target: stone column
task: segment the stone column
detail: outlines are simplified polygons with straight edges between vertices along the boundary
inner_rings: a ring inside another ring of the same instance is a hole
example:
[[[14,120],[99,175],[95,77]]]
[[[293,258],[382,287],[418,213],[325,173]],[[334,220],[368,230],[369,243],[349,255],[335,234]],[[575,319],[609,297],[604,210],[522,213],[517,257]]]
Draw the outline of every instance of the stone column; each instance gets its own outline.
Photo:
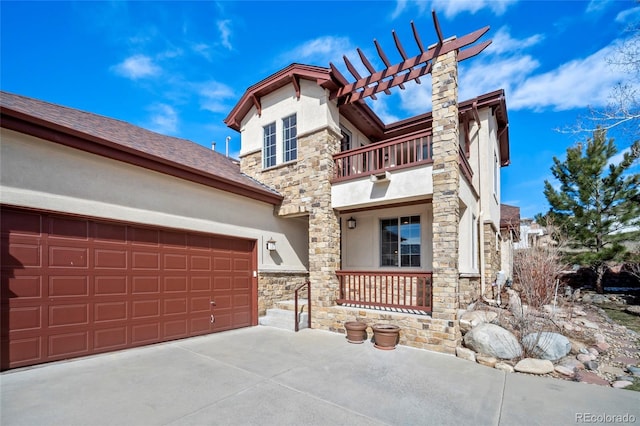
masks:
[[[432,74],[433,157],[433,318],[447,321],[454,326],[459,305],[458,293],[459,289],[459,230],[460,214],[459,187],[460,183],[459,158],[458,80],[456,51],[435,58]],[[450,326],[450,332],[443,342],[445,346],[454,348],[460,338],[458,327]]]

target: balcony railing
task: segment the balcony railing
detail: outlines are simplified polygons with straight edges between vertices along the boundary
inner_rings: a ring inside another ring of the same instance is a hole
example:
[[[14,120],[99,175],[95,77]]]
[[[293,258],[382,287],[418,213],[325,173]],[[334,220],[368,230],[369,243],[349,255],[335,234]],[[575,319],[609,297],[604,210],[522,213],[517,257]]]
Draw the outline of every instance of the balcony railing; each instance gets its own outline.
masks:
[[[432,312],[432,272],[382,272],[360,271],[337,271],[340,287],[340,295],[337,304],[378,309],[406,311],[421,314],[426,314]]]
[[[333,156],[335,167],[334,182],[370,175],[383,174],[386,170],[410,167],[420,164],[432,162],[432,137],[430,131],[423,131],[392,139],[341,152]]]

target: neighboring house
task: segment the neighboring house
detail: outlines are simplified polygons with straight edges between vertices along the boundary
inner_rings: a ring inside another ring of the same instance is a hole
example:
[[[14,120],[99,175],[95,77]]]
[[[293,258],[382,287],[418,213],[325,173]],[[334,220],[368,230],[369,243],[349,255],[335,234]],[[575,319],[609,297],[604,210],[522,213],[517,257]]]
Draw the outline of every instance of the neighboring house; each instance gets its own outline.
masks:
[[[525,249],[535,247],[543,243],[548,242],[550,238],[546,232],[545,228],[530,218],[522,218],[520,224],[520,241],[514,245],[514,249]]]
[[[520,240],[520,207],[501,204],[500,234],[501,268],[505,275],[505,279],[513,279],[513,267],[515,246]]]
[[[252,325],[277,302],[293,298],[293,289],[310,280],[312,327],[341,332],[347,320],[394,322],[402,327],[400,343],[453,354],[461,336],[457,319],[458,309],[477,299],[494,280],[501,264],[500,168],[509,164],[508,118],[503,90],[458,103],[457,63],[480,52],[489,42],[462,50],[486,32],[487,28],[460,38],[443,39],[426,50],[415,34],[421,54],[409,59],[400,46],[402,62],[349,82],[336,69],[294,64],[248,88],[224,122],[241,134],[240,163],[191,142],[149,132],[126,123],[8,93],[1,93],[2,137],[2,279],[3,286],[2,365],[4,369]],[[430,72],[433,80],[432,112],[385,125],[363,100]]]

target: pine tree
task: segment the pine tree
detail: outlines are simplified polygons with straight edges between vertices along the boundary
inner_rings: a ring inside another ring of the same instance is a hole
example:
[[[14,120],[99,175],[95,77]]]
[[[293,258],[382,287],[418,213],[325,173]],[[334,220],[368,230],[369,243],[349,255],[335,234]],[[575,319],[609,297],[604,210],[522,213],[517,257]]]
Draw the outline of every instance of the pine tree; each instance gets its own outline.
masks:
[[[568,238],[571,250],[566,253],[570,262],[591,267],[597,275],[596,291],[603,294],[602,278],[608,267],[607,263],[614,261],[621,261],[626,250],[623,241],[636,241],[640,236],[640,174],[629,171],[640,156],[640,142],[636,141],[618,164],[611,164],[611,158],[618,153],[613,139],[607,139],[605,130],[598,128],[586,142],[567,149],[566,160],[561,161],[554,156],[551,171],[561,185],[557,191],[549,181],[545,181],[544,193],[550,205],[550,209],[547,216],[560,225]]]

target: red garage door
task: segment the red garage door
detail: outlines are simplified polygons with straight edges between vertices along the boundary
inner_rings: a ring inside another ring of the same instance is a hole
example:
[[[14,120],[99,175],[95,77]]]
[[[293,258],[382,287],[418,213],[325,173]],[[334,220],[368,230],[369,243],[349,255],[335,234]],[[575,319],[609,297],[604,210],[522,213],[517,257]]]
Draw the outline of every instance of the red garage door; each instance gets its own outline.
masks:
[[[243,327],[257,324],[256,293],[252,285],[255,256],[253,241],[101,221],[9,208],[1,208],[1,277],[2,281],[1,306],[1,370],[92,354]]]

